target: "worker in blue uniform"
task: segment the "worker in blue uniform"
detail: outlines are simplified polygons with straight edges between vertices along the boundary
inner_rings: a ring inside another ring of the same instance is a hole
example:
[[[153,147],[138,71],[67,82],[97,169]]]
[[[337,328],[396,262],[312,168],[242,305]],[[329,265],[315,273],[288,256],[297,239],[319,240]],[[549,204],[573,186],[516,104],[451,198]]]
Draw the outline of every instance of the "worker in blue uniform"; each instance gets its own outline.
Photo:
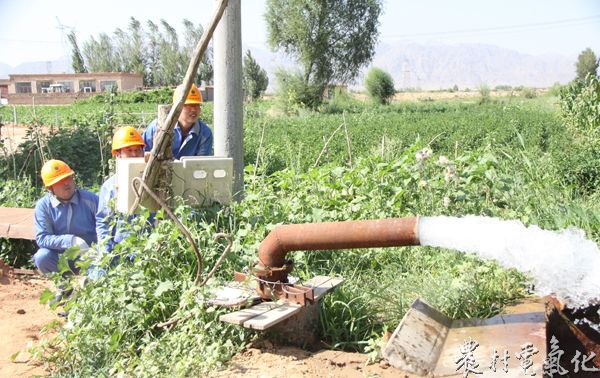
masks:
[[[184,156],[208,156],[213,155],[213,134],[209,127],[203,122],[198,119],[201,113],[203,99],[200,91],[193,83],[187,96],[185,102],[174,129],[174,138],[172,148],[174,158],[179,159]],[[143,140],[145,145],[144,150],[148,155],[154,146],[154,135],[158,126],[158,122],[155,118],[147,127],[143,134]],[[173,104],[181,96],[184,89],[182,84],[175,89],[173,97]]]
[[[105,252],[111,252],[116,244],[125,239],[129,235],[124,224],[130,221],[135,215],[128,216],[123,214],[117,214],[114,208],[113,199],[117,196],[116,180],[116,176],[112,175],[103,184],[100,191],[98,210],[96,214],[96,231],[99,244],[102,246]],[[115,133],[112,140],[112,153],[115,158],[119,159],[140,157],[144,157],[144,142],[142,137],[136,129],[130,126],[119,128]],[[117,217],[116,223],[112,223],[115,217]]]
[[[58,262],[60,254],[70,247],[79,247],[81,251],[87,250],[90,244],[97,242],[95,216],[98,205],[98,198],[95,194],[77,187],[74,180],[74,172],[66,163],[60,160],[49,160],[42,166],[41,173],[42,179],[48,193],[36,203],[34,215],[34,225],[36,242],[39,248],[33,257],[34,264],[44,274],[58,271]],[[74,259],[68,262],[73,271],[77,271],[74,265]]]

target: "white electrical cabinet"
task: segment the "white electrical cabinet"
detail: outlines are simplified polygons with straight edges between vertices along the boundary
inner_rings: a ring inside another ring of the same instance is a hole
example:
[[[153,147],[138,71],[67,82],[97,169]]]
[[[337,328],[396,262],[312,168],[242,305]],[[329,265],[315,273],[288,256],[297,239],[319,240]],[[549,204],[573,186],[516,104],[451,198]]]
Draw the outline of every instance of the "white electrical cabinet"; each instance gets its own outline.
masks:
[[[229,204],[232,196],[233,162],[232,158],[205,156],[190,156],[171,162],[171,169],[172,175],[171,186],[173,197],[181,197],[187,205],[194,207],[207,207],[216,202],[222,204]],[[131,183],[134,177],[142,177],[143,172],[146,164],[143,158],[116,159],[116,184],[117,192],[116,209],[121,212],[128,212],[134,202],[136,197]],[[158,210],[158,205],[150,198],[140,205],[152,210]],[[167,203],[173,206],[172,197]]]

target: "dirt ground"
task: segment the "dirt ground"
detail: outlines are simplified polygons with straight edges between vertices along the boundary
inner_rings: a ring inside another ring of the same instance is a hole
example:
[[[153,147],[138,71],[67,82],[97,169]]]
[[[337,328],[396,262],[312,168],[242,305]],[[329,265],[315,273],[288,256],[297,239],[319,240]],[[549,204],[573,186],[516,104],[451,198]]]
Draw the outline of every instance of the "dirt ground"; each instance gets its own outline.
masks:
[[[25,138],[27,130],[27,125],[18,125],[6,124],[0,128],[0,145],[2,148],[0,151],[0,155],[7,154],[15,151],[19,145]]]
[[[51,286],[50,282],[40,277],[32,277],[18,278],[11,281],[5,276],[0,276],[0,336],[2,340],[0,344],[0,377],[30,377],[36,375],[46,375],[43,367],[29,361],[29,355],[25,352],[19,353],[15,362],[11,361],[10,356],[27,348],[29,343],[37,343],[44,336],[40,336],[40,332],[44,326],[57,318],[46,305],[40,305],[39,300],[41,292],[46,288]]]
[[[263,341],[251,348],[247,349],[233,358],[225,370],[211,373],[210,377],[222,378],[236,376],[236,377],[263,378],[296,377],[307,377],[326,378],[333,377],[348,378],[371,377],[407,378],[415,376],[406,374],[392,367],[384,361],[378,363],[366,365],[367,355],[328,350],[321,350],[313,353],[294,347],[276,346],[267,341]]]
[[[384,362],[366,365],[367,355],[327,350],[309,352],[296,347],[275,346],[271,342],[263,340],[235,356],[225,369],[213,372],[210,376],[219,378],[232,377],[268,378],[275,377],[337,377],[352,378],[357,377],[409,377]],[[44,289],[52,287],[50,282],[38,276],[34,278],[17,278],[10,283],[6,276],[0,276],[0,333],[2,340],[0,344],[0,377],[27,377],[48,375],[43,367],[31,362],[25,350],[29,343],[37,344],[44,336],[40,336],[40,332],[45,325],[58,318],[47,306],[39,304],[39,296]],[[10,360],[10,356],[22,350],[15,362]]]

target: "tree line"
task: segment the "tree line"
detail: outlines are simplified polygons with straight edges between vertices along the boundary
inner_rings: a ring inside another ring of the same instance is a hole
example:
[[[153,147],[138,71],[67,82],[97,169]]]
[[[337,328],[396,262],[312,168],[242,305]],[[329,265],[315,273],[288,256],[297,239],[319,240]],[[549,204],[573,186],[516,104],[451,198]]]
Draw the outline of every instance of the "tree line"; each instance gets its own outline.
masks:
[[[354,81],[362,69],[371,63],[379,34],[379,17],[382,12],[382,0],[267,0],[265,14],[268,42],[273,51],[281,51],[293,58],[299,67],[294,70],[279,69],[275,73],[279,95],[290,104],[316,108],[322,103],[325,88],[332,84],[348,84]],[[71,32],[69,39],[73,50],[72,61],[74,72],[134,72],[143,74],[145,86],[172,86],[181,83],[195,46],[203,32],[203,27],[183,19],[183,35],[180,39],[176,30],[163,19],[157,24],[148,20],[145,27],[132,16],[126,31],[119,28],[110,36],[103,32],[96,38],[92,37],[79,49],[75,35]],[[267,87],[268,79],[266,72],[256,62],[248,49],[244,58],[243,77],[243,86],[246,99],[252,100],[260,97]],[[393,80],[388,73],[373,67],[366,76],[365,87],[374,100],[382,104],[389,103],[395,93]],[[578,80],[583,80],[588,74],[597,75],[598,59],[590,48],[581,53],[576,64],[576,75]],[[208,49],[197,73],[196,82],[212,82],[213,76],[212,49]]]
[[[144,86],[173,86],[181,83],[186,71],[194,49],[203,32],[203,27],[184,18],[183,23],[183,36],[179,36],[175,28],[162,18],[158,24],[150,20],[146,21],[145,26],[132,16],[128,26],[125,30],[117,28],[112,35],[101,33],[96,37],[92,36],[79,47],[75,33],[71,32],[68,37],[72,50],[72,67],[75,73],[92,72],[130,72],[142,74]],[[196,82],[204,81],[209,84],[213,79],[213,49],[209,47],[204,56],[197,73]]]

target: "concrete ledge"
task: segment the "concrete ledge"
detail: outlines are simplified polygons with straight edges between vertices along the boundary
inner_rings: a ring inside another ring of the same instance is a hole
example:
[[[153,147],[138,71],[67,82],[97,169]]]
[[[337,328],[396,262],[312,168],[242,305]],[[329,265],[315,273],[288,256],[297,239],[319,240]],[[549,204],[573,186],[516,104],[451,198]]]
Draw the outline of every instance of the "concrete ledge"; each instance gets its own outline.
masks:
[[[34,209],[24,208],[12,208],[0,207],[0,237],[16,239],[20,239],[35,240],[34,221]]]

